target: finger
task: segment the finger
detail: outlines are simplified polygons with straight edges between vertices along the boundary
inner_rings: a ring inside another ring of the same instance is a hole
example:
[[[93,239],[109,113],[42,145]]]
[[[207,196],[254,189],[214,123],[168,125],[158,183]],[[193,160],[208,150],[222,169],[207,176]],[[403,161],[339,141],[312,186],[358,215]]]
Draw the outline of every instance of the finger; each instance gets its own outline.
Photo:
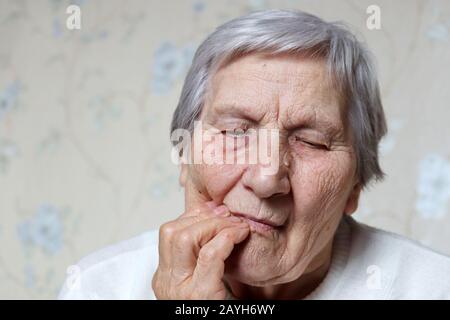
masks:
[[[195,209],[188,210],[181,215],[180,218],[188,217],[193,216],[197,216],[213,212],[220,215],[221,214],[228,210],[226,206],[217,204],[213,201],[209,201],[194,208]]]
[[[210,203],[209,207],[213,209],[205,209],[187,213],[179,218],[179,222],[178,226],[182,228],[193,224],[201,221],[207,219],[214,217],[214,216],[225,217],[231,216],[231,213],[225,205],[221,205],[217,206],[218,205]]]
[[[212,284],[221,282],[224,274],[225,266],[225,261],[229,256],[234,248],[235,245],[245,240],[248,236],[250,231],[248,225],[239,227],[229,228],[223,230],[214,238],[202,247],[199,253],[195,270],[192,279],[198,289],[207,291],[215,287],[210,285]]]
[[[222,205],[221,206],[217,206],[212,210],[201,210],[197,212],[193,213],[192,212],[177,219],[177,230],[179,231],[195,223],[197,223],[203,220],[208,219],[215,217],[226,217],[231,216],[231,214],[226,206]]]
[[[235,228],[243,225],[248,228],[248,225],[239,218],[230,216],[225,218],[215,217],[203,220],[189,226],[183,229],[175,236],[171,252],[171,268],[172,266],[174,276],[181,278],[185,278],[192,275],[196,266],[198,255],[202,247],[213,238],[221,231],[226,228],[234,227]]]
[[[175,236],[183,229],[202,220],[208,219],[215,216],[229,216],[230,214],[228,210],[225,206],[218,206],[212,202],[206,204],[202,208],[198,208],[187,213],[172,221],[167,222],[160,227],[159,234],[159,246],[160,264],[163,266],[169,266],[171,263],[171,247]]]

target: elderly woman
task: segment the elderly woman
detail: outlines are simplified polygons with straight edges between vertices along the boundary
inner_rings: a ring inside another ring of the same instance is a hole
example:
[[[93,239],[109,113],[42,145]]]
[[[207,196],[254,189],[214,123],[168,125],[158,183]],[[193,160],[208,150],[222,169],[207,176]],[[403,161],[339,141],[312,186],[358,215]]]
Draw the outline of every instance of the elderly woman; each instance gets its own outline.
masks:
[[[172,120],[172,132],[182,128],[193,134],[195,121],[202,124],[201,130],[210,132],[208,140],[192,134],[193,153],[182,150],[187,159],[215,144],[213,158],[231,151],[242,151],[247,154],[251,144],[255,144],[261,129],[274,130],[277,139],[264,147],[278,146],[269,154],[277,170],[267,171],[268,164],[243,162],[185,162],[181,164],[180,181],[185,191],[185,212],[175,220],[166,223],[157,231],[150,232],[87,257],[80,262],[62,290],[59,298],[184,299],[440,299],[450,298],[450,259],[404,238],[356,222],[351,216],[357,208],[360,192],[372,181],[384,177],[378,161],[378,144],[387,130],[376,75],[367,49],[343,25],[327,22],[307,13],[277,10],[253,13],[226,23],[214,31],[199,47],[185,81],[180,100]]]

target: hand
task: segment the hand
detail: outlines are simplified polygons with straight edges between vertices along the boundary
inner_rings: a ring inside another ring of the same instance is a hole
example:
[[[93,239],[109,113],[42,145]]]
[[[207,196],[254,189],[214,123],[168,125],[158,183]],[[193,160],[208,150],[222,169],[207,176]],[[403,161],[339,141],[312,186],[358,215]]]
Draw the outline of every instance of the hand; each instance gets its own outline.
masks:
[[[175,220],[161,226],[159,236],[159,264],[152,281],[152,286],[157,299],[229,299],[233,297],[226,287],[223,281],[225,261],[231,253],[235,245],[246,239],[249,234],[249,226],[241,219],[231,215],[225,206],[216,206],[213,201],[185,213]]]

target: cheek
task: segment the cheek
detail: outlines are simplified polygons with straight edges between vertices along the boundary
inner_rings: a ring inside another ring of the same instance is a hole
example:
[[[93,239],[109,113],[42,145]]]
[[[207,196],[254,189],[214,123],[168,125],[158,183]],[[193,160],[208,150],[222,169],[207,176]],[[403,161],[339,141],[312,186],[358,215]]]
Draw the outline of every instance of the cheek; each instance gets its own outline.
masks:
[[[198,189],[203,190],[217,203],[221,203],[227,194],[240,179],[248,165],[234,164],[224,164],[231,158],[233,162],[237,161],[235,157],[245,155],[246,145],[245,141],[241,140],[237,141],[235,139],[225,138],[220,135],[214,137],[208,142],[203,141],[202,157],[203,163],[194,166],[194,179]]]
[[[245,169],[245,166],[233,165],[211,165],[204,164],[196,166],[197,176],[197,183],[201,184],[200,188],[206,191],[212,199],[218,203],[222,203],[222,202],[226,195],[240,179]]]
[[[335,151],[324,153],[301,158],[297,157],[294,162],[294,169],[291,177],[291,181],[295,204],[302,217],[307,218],[317,218],[326,212],[330,214],[338,210],[343,209],[347,195],[352,185],[353,180],[354,166],[353,160],[350,153]],[[333,207],[332,212],[329,212],[330,207]]]
[[[294,205],[294,212],[287,237],[287,246],[293,252],[299,252],[298,256],[292,257],[293,261],[307,257],[313,257],[331,238],[343,212],[349,189],[352,184],[353,164],[351,156],[347,153],[343,154],[329,152],[318,156],[311,156],[295,159],[293,169],[290,176]]]

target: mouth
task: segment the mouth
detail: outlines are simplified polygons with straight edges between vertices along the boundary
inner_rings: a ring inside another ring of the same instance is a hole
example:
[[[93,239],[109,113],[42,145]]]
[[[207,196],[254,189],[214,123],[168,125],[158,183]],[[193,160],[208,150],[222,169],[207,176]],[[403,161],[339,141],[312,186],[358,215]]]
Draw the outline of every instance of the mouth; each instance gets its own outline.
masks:
[[[274,231],[278,229],[281,229],[282,225],[266,219],[262,219],[256,218],[250,215],[242,213],[235,213],[233,212],[232,214],[239,217],[244,219],[249,225],[252,232],[253,231],[259,232],[261,233],[270,231]]]

